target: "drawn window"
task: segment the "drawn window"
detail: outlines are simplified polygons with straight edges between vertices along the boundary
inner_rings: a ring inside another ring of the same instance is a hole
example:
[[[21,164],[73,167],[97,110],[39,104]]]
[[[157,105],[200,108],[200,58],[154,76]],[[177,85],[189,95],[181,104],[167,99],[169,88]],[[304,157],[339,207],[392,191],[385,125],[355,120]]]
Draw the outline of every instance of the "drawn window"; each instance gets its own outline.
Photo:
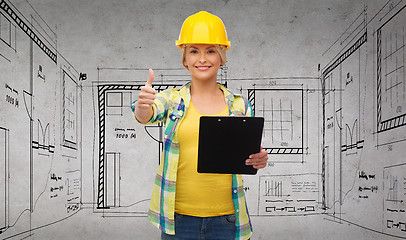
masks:
[[[62,94],[63,110],[62,114],[63,130],[63,142],[65,147],[76,149],[77,137],[77,115],[78,117],[77,110],[77,85],[73,78],[69,74],[62,70],[63,74],[62,79],[63,83]]]
[[[131,100],[132,100],[132,96],[131,92],[118,92],[114,91],[116,92],[107,92],[106,95],[106,114],[109,115],[118,115],[122,116],[123,115],[123,111],[127,111],[130,106]]]
[[[16,27],[9,21],[7,17],[5,17],[1,12],[0,15],[0,39],[10,47],[14,49],[15,49],[16,44],[15,43],[15,37]]]
[[[406,106],[405,102],[406,98],[405,57],[406,52],[405,47],[405,42],[406,34],[404,21],[406,18],[406,12],[404,10],[403,14],[399,14],[379,28],[377,32],[377,78],[378,86],[377,90],[378,100],[378,132],[388,131],[406,125],[406,114],[405,112]]]
[[[303,133],[303,89],[251,89],[250,92],[254,91],[255,100],[251,99],[254,110],[256,116],[261,116],[265,118],[263,138],[264,148],[268,148],[271,154],[303,154],[303,143],[302,139]]]

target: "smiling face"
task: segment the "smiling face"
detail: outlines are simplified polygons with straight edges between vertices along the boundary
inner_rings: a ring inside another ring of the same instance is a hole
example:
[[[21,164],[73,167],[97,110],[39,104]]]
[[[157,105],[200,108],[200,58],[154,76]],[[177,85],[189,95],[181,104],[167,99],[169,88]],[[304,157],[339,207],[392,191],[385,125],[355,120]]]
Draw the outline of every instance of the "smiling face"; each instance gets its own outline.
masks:
[[[217,78],[217,73],[222,63],[220,55],[215,45],[200,44],[198,45],[192,45],[188,46],[184,49],[185,53],[185,58],[184,56],[183,64],[189,71],[191,73],[192,79],[205,80],[214,79],[216,82]]]

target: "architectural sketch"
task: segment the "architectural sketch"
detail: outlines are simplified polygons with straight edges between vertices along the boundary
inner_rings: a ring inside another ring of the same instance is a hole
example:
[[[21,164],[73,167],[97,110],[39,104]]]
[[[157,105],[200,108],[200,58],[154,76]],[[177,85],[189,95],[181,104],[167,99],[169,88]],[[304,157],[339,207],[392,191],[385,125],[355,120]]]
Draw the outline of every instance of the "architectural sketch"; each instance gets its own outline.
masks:
[[[304,147],[303,138],[303,126],[304,122],[303,115],[303,89],[249,89],[248,92],[249,100],[253,106],[253,110],[256,116],[261,116],[268,120],[265,121],[263,144],[271,144],[262,146],[271,154],[295,154],[302,155]],[[288,95],[290,99],[286,99]],[[303,161],[299,157],[299,161]]]
[[[251,103],[256,116],[263,116],[265,120],[262,145],[269,153],[269,167],[262,170],[255,176],[243,176],[251,215],[262,217],[269,216],[303,216],[311,214],[321,214],[323,211],[321,207],[320,184],[321,175],[319,163],[317,156],[319,151],[318,142],[309,140],[312,136],[317,137],[319,132],[318,125],[308,123],[318,122],[318,114],[310,114],[309,111],[321,111],[314,107],[319,105],[320,83],[318,77],[289,77],[281,78],[257,79],[256,83],[241,89],[243,93]],[[239,80],[228,80],[229,86],[245,79]]]
[[[376,62],[377,100],[377,121],[378,145],[387,144],[406,140],[401,136],[394,136],[391,132],[399,130],[405,132],[405,130],[399,129],[406,125],[406,116],[404,112],[406,96],[405,89],[406,82],[405,65],[405,40],[406,34],[405,29],[406,11],[402,8],[394,15],[386,16],[380,20],[381,25],[376,31]]]
[[[289,219],[316,218],[333,229],[347,229],[349,224],[373,233],[380,239],[391,238],[406,239],[406,153],[406,99],[405,42],[406,0],[387,0],[381,3],[369,3],[356,10],[356,16],[341,23],[346,25],[345,31],[332,40],[329,48],[320,50],[320,63],[314,63],[319,69],[311,76],[292,76],[287,72],[284,77],[230,78],[228,67],[222,67],[218,76],[219,82],[248,99],[256,116],[265,117],[262,145],[269,155],[268,166],[256,175],[243,176],[248,208],[252,217],[261,220],[258,229],[268,229],[266,220],[283,219],[283,224],[289,225]],[[85,216],[80,214],[85,212],[91,214],[94,226],[100,221],[119,221],[125,217],[142,219],[146,217],[153,184],[163,147],[163,124],[144,126],[136,122],[130,109],[147,77],[147,69],[134,67],[97,67],[97,77],[87,81],[86,69],[77,70],[58,50],[58,38],[54,30],[28,0],[0,0],[0,93],[3,98],[0,110],[0,239],[34,239],[37,231],[47,231],[49,226]],[[185,69],[157,68],[153,85],[157,92],[172,88],[178,88],[190,80]],[[310,221],[307,228],[321,228]]]
[[[280,216],[318,214],[322,212],[319,202],[320,202],[318,191],[320,191],[318,176],[312,176],[312,174],[304,174],[299,176],[295,175],[275,176],[267,176],[265,175],[259,176],[260,186],[258,201],[258,214],[261,216]]]
[[[355,177],[357,169],[351,168],[346,168],[346,161],[350,162],[359,161],[359,155],[363,148],[363,121],[361,113],[362,105],[362,101],[365,97],[362,86],[365,82],[365,76],[362,75],[365,62],[362,58],[362,53],[365,52],[365,47],[367,39],[367,32],[365,27],[366,21],[366,12],[362,12],[347,31],[351,33],[347,38],[350,43],[345,43],[347,47],[343,49],[338,57],[329,65],[322,70],[322,79],[323,89],[322,93],[323,111],[323,152],[322,156],[323,186],[323,203],[326,209],[332,209],[339,212],[339,206],[344,203],[345,193],[353,187],[352,178],[343,178],[342,175],[345,171],[349,175]],[[345,179],[350,181],[345,184]]]
[[[384,212],[383,221],[386,226],[385,231],[387,233],[402,236],[406,230],[405,211],[406,203],[405,205],[406,185],[406,168],[405,170],[406,163],[400,165],[388,166],[384,168],[383,176],[384,178]]]
[[[322,203],[327,215],[332,216],[335,221],[350,223],[380,232],[387,236],[406,238],[406,233],[403,229],[405,215],[403,202],[405,198],[402,187],[404,175],[400,172],[406,160],[399,144],[404,141],[406,134],[404,127],[402,107],[404,103],[404,46],[406,14],[404,1],[389,1],[377,11],[373,13],[366,7],[350,25],[345,32],[325,54],[335,56],[321,71],[323,120],[322,135],[323,142],[322,157]],[[375,222],[366,220],[361,223],[357,217],[348,213],[360,208],[371,213],[369,217],[379,219]],[[377,203],[381,203],[383,208],[377,208]],[[371,119],[375,119],[375,124],[371,124]],[[394,154],[395,145],[399,147]],[[375,116],[370,114],[373,108]]]
[[[56,35],[35,10],[24,1],[11,1],[1,0],[0,5],[0,76],[2,101],[0,124],[0,175],[1,179],[0,190],[1,205],[0,218],[0,239],[18,238],[20,239],[29,237],[35,229],[71,216],[81,208],[81,140],[81,89],[77,70],[57,52]],[[47,214],[52,211],[52,215]]]
[[[109,75],[113,72],[120,75],[128,73],[133,74],[142,71],[135,69],[119,69],[99,68],[99,81],[93,83],[92,91],[97,98],[93,99],[97,108],[93,110],[97,115],[97,123],[98,133],[97,137],[98,147],[95,151],[99,153],[94,159],[94,168],[97,169],[95,183],[97,187],[96,192],[96,205],[94,211],[103,213],[103,217],[121,214],[146,216],[149,200],[148,182],[151,181],[159,162],[163,146],[162,124],[155,126],[142,126],[136,123],[130,109],[130,105],[138,94],[141,87],[144,86],[145,82],[135,83],[129,82],[105,81],[104,78],[110,78]],[[170,84],[153,84],[157,92],[167,89],[181,87],[181,82]],[[167,82],[166,75],[157,73],[159,80]],[[134,173],[133,168],[145,167],[140,174]],[[153,154],[146,156],[137,153],[146,150]],[[150,164],[142,164],[146,161]],[[139,193],[134,196],[134,192]]]

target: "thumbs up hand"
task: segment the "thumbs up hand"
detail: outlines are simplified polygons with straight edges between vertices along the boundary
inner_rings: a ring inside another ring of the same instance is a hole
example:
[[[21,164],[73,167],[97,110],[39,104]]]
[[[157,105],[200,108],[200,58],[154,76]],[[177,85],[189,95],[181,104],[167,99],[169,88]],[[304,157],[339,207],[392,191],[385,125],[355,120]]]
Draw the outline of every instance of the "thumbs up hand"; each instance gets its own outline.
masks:
[[[156,93],[155,89],[152,88],[152,83],[154,79],[154,73],[152,69],[149,69],[149,78],[147,82],[146,81],[145,86],[141,87],[141,91],[140,91],[137,103],[137,108],[142,109],[149,109],[152,105],[155,99],[155,95]]]
[[[151,118],[153,114],[152,104],[154,103],[156,92],[154,88],[152,88],[152,83],[154,79],[154,73],[152,69],[149,69],[149,78],[147,82],[146,81],[145,86],[141,87],[141,90],[138,97],[138,100],[135,105],[135,115],[138,120],[142,123],[144,123],[148,122]]]

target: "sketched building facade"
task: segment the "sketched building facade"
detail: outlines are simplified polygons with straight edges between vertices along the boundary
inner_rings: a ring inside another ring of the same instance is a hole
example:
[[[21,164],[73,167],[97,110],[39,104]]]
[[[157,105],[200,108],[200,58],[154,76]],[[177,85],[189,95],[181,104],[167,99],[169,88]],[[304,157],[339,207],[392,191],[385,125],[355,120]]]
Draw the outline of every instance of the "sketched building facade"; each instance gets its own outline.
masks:
[[[2,97],[0,112],[0,224],[1,238],[23,233],[28,236],[33,229],[54,222],[72,215],[80,209],[81,197],[81,90],[78,71],[57,51],[57,35],[26,1],[14,1],[0,0],[0,93]],[[53,212],[51,219],[48,212]]]
[[[389,1],[379,6],[366,6],[336,42],[325,52],[325,56],[333,56],[320,72],[322,87],[322,109],[323,113],[322,130],[322,194],[323,206],[327,213],[339,222],[348,222],[389,235],[402,238],[406,237],[405,205],[406,195],[405,181],[406,177],[404,148],[406,137],[406,119],[404,110],[406,106],[405,41],[406,6],[403,1]],[[369,215],[360,219],[356,212]]]

